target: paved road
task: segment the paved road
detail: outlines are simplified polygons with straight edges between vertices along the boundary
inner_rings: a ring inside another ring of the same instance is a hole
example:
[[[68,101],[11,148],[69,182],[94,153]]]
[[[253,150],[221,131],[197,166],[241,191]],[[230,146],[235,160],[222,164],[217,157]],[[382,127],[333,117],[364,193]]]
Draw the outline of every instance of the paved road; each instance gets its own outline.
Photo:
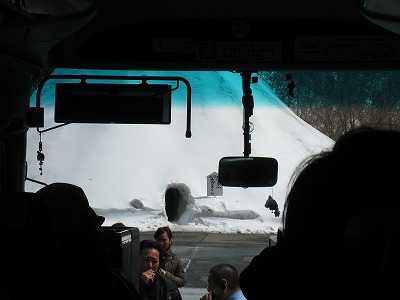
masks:
[[[184,287],[180,289],[184,300],[198,300],[206,291],[206,287],[208,272],[211,267],[218,263],[229,263],[233,265],[238,269],[239,273],[248,265],[252,258],[268,246],[269,234],[229,234],[197,232],[173,232],[173,244],[172,248],[175,253],[180,256],[186,270],[187,279],[187,283]],[[140,239],[153,239],[153,232],[140,232]]]

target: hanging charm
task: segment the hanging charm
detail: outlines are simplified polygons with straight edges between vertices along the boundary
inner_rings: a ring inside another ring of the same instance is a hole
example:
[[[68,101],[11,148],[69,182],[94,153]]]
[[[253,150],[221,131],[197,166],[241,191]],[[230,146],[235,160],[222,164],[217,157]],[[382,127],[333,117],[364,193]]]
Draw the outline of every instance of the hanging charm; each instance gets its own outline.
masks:
[[[265,204],[265,207],[272,211],[274,213],[275,217],[279,217],[280,213],[279,209],[278,204],[273,198],[270,194]]]
[[[39,165],[40,175],[44,174],[43,173],[43,162],[45,158],[45,156],[42,152],[42,148],[41,133],[39,133],[40,140],[39,143],[39,150],[37,152],[37,160],[39,161]]]

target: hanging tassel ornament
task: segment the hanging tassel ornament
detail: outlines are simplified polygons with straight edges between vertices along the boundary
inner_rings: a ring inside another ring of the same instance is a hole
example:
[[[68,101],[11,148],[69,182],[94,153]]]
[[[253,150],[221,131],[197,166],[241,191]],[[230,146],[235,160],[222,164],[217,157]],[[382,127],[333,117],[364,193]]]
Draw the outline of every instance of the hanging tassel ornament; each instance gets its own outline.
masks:
[[[45,156],[42,152],[42,148],[41,133],[39,133],[40,140],[39,143],[39,150],[37,152],[37,160],[39,161],[39,165],[40,175],[44,174],[43,173],[43,162],[45,158]]]

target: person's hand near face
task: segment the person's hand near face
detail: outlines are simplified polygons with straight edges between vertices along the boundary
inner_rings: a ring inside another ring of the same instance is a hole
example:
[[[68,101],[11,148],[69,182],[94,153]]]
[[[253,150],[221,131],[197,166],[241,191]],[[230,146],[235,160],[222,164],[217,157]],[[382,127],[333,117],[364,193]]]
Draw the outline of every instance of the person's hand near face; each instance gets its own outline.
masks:
[[[154,281],[157,272],[159,267],[159,262],[160,254],[158,250],[149,248],[150,249],[145,249],[141,252],[140,259],[140,271],[141,277],[140,275],[141,280],[148,284]]]
[[[207,293],[203,295],[200,299],[201,300],[216,300],[219,298],[223,297],[224,291],[222,289],[218,284],[214,284],[210,278],[210,276],[209,276],[207,284]]]
[[[201,300],[212,300],[212,294],[211,292],[207,292],[207,293],[203,295],[200,299]]]

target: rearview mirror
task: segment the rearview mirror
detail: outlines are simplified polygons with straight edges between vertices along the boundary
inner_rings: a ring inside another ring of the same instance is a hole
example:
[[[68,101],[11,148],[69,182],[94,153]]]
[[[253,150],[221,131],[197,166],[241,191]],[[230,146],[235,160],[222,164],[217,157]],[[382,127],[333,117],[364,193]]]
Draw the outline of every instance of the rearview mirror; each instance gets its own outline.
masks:
[[[270,187],[275,185],[277,181],[278,171],[278,163],[275,158],[261,157],[233,157],[224,157],[220,159],[218,175],[219,182],[222,186],[245,187]]]
[[[395,19],[399,20],[400,16],[400,8],[398,0],[361,0],[360,2],[362,11],[366,14],[377,19],[392,21]]]

